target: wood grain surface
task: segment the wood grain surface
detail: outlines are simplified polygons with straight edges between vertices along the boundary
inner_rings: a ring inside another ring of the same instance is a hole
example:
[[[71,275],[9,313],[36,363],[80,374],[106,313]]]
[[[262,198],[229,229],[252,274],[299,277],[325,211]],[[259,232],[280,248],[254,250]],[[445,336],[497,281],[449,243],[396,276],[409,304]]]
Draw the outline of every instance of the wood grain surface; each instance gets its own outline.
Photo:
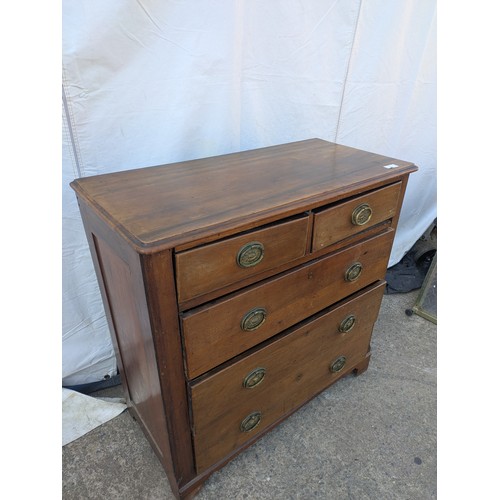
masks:
[[[379,282],[323,314],[270,344],[241,359],[215,374],[192,386],[193,431],[197,470],[201,471],[222,458],[254,435],[263,431],[277,419],[329,385],[359,363],[367,354],[374,322],[377,316],[384,289],[385,283]],[[241,431],[240,425],[245,416],[257,410],[263,415],[261,421],[255,429],[247,432]],[[255,388],[244,388],[243,381],[249,372],[257,368],[265,368],[265,376]],[[352,314],[357,318],[353,329],[347,333],[339,333],[339,326],[343,319]],[[343,369],[337,373],[332,373],[329,368],[331,363],[341,355],[347,359]]]
[[[307,248],[308,224],[308,216],[295,220],[287,221],[273,226],[258,230],[186,251],[176,255],[177,292],[180,303],[185,301],[264,271],[276,267],[304,256]],[[253,242],[257,242],[263,246],[263,258],[257,265],[249,267],[242,267],[237,264],[238,251]]]
[[[316,251],[386,220],[390,219],[396,214],[401,187],[401,181],[374,191],[337,204],[333,206],[317,212],[314,217],[314,228],[312,246],[312,251]],[[371,218],[364,225],[355,225],[352,221],[352,217],[354,210],[362,204],[368,204],[372,212]]]
[[[191,379],[229,359],[341,299],[380,279],[384,278],[394,233],[391,228],[384,233],[374,237],[277,277],[265,281],[228,297],[193,310],[181,317],[185,345],[188,376]],[[241,321],[245,314],[256,307],[266,308],[267,316],[263,325],[253,331],[243,331],[240,326]],[[364,266],[361,275],[355,282],[346,282],[344,275],[349,266],[358,260]]]
[[[337,200],[347,193],[354,194],[398,178],[417,169],[412,163],[316,139],[292,143],[197,160],[88,177],[75,180],[70,184],[80,196],[87,200],[107,223],[131,242],[140,251],[147,252],[158,246],[177,246],[207,237],[207,241],[301,212],[306,204],[312,207]],[[396,164],[397,168],[385,169],[386,164]]]
[[[322,390],[350,371],[362,372],[368,365],[370,336],[382,296],[385,272],[409,175],[418,168],[412,163],[316,139],[307,140],[219,156],[77,179],[70,183],[77,195],[130,410],[140,424],[167,473],[175,498],[190,498],[208,476]],[[254,266],[246,268],[236,262],[244,247],[251,242],[254,257],[264,247],[264,257]],[[352,211],[361,203],[369,203],[373,211],[370,222],[361,226],[352,223]],[[242,380],[258,366],[267,369],[264,381],[254,389],[242,388]],[[261,412],[262,419],[254,431],[240,429],[241,420],[254,411]],[[353,331],[341,335],[337,326],[349,313],[357,317]],[[353,281],[346,280],[346,270],[356,263],[363,265],[360,277]],[[346,356],[346,365],[336,374],[328,367],[339,356]]]

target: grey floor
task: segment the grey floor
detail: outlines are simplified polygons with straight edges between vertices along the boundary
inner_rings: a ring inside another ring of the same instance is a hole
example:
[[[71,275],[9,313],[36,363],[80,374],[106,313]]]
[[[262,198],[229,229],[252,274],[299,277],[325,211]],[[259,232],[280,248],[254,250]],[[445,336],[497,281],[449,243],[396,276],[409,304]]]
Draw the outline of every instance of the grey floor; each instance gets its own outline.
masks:
[[[197,500],[226,499],[277,500],[282,499],[427,500],[436,498],[436,326],[422,317],[405,315],[405,310],[415,304],[418,292],[384,296],[381,311],[372,337],[372,357],[368,370],[358,377],[348,376],[324,392],[211,477],[199,492]],[[63,448],[63,499],[154,500],[173,499],[165,473],[137,424],[127,411]],[[121,387],[114,387],[95,395],[115,396],[121,394]]]

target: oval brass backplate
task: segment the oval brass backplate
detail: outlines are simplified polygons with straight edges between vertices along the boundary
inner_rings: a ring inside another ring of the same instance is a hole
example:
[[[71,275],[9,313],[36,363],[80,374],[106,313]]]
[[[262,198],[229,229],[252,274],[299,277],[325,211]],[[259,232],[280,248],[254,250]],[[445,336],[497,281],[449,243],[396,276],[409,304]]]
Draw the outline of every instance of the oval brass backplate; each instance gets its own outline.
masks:
[[[352,213],[352,224],[360,226],[365,224],[372,218],[373,211],[369,204],[365,203],[355,208]]]
[[[356,320],[355,316],[351,314],[344,318],[340,324],[338,330],[342,333],[346,333],[350,331],[354,328]]]
[[[245,314],[241,321],[240,326],[243,331],[253,331],[260,327],[265,321],[267,316],[267,312],[265,308],[261,307],[256,307],[249,311]]]
[[[262,416],[261,412],[257,411],[253,412],[243,419],[243,420],[240,425],[240,430],[243,432],[248,432],[256,428],[259,424],[261,420]]]
[[[360,262],[356,262],[350,266],[347,270],[345,274],[345,280],[351,282],[355,281],[360,277],[363,267],[361,263]]]
[[[244,245],[239,251],[237,255],[236,259],[238,266],[245,268],[252,267],[256,265],[261,262],[264,257],[264,245],[259,242],[251,242]]]
[[[330,370],[332,373],[336,373],[340,371],[344,368],[346,362],[346,358],[345,356],[341,356],[336,359],[336,360],[332,362],[330,366]]]
[[[260,367],[253,370],[244,378],[243,383],[243,387],[246,388],[251,389],[259,385],[263,380],[266,374],[266,369]]]

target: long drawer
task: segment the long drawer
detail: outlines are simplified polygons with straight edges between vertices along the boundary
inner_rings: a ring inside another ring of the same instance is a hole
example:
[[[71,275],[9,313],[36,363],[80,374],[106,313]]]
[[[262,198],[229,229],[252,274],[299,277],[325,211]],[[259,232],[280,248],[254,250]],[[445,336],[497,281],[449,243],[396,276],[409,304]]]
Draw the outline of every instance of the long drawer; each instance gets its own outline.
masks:
[[[288,413],[308,400],[340,377],[348,373],[365,358],[368,352],[372,329],[378,313],[385,283],[379,282],[347,299],[311,320],[300,324],[287,334],[214,374],[191,386],[194,445],[198,473],[221,459]]]
[[[237,293],[191,311],[181,317],[185,349],[185,358],[188,378],[192,379],[319,311],[372,283],[384,278],[394,232],[391,228],[384,233],[275,277]]]

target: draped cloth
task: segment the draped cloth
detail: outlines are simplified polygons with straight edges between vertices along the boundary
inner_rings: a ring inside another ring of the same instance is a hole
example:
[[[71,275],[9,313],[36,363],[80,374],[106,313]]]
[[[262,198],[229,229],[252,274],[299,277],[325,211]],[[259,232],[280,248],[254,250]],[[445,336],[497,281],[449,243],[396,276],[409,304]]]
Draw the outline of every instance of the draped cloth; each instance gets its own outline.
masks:
[[[436,1],[432,0],[275,0],[210,0],[206,1],[160,0],[66,0],[63,4],[62,80],[63,216],[63,386],[91,383],[116,374],[116,362],[93,267],[74,193],[68,186],[73,178],[217,155],[316,137],[415,163],[421,170],[411,176],[389,264],[396,264],[436,218]]]

